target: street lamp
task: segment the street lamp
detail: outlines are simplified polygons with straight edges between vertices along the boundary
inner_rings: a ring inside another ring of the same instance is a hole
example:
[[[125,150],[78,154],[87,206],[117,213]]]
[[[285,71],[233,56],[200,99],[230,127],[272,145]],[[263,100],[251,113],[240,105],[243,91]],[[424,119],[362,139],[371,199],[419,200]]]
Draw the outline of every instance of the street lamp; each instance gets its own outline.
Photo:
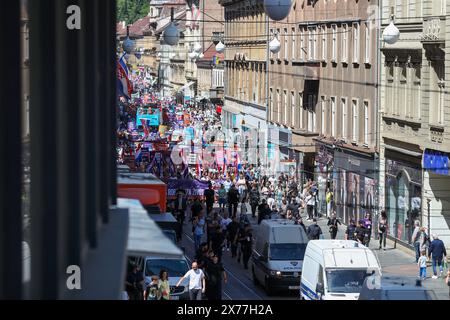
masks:
[[[389,25],[385,28],[382,35],[383,37],[383,41],[390,45],[395,44],[398,40],[400,36],[400,32],[398,28],[394,25],[394,15],[395,14],[391,13],[391,20]],[[393,8],[391,8],[391,12],[393,11]]]
[[[225,45],[221,42],[223,41],[219,41],[219,42],[216,46],[215,48],[218,53],[222,53],[225,49]]]
[[[179,31],[174,22],[174,8],[171,8],[171,22],[169,26],[164,30],[164,33],[163,38],[166,44],[173,46],[177,44],[179,40]]]
[[[280,50],[281,46],[279,41],[276,35],[275,35],[271,41],[270,40],[269,47],[270,51],[274,54],[278,53]]]
[[[273,20],[278,21],[285,19],[289,14],[292,6],[292,0],[264,0],[264,10],[267,15]]]

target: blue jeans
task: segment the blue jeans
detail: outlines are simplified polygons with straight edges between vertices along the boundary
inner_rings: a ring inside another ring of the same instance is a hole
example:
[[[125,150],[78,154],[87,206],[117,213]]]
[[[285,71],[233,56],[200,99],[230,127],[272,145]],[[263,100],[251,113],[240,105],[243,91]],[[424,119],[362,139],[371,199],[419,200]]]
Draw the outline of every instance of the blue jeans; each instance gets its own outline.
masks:
[[[202,300],[202,290],[200,289],[189,289],[189,296],[190,300]]]
[[[437,276],[437,272],[436,267],[438,265],[440,269],[440,272],[443,272],[443,270],[442,257],[438,258],[434,258],[433,256],[432,261],[433,274],[436,276]]]
[[[426,267],[420,267],[420,272],[419,274],[420,278],[425,279],[426,277]]]
[[[194,240],[195,250],[197,251],[199,248],[202,240],[203,234],[199,235],[195,234],[194,236]]]
[[[416,257],[416,263],[418,262],[420,255],[420,242],[414,242],[414,245]]]

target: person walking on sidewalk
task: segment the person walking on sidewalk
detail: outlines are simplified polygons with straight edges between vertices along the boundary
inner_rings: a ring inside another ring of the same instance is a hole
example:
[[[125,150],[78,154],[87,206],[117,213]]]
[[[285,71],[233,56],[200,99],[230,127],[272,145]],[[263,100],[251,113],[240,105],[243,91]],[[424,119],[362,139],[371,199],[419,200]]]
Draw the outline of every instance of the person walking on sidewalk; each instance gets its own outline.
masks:
[[[192,264],[192,268],[182,277],[180,279],[176,285],[177,288],[186,278],[189,278],[189,285],[188,287],[190,300],[202,300],[202,293],[205,293],[205,287],[206,289],[205,280],[205,276],[202,270],[198,268],[198,264],[194,261]]]
[[[338,230],[338,225],[341,225],[341,223],[339,219],[337,219],[336,214],[333,212],[328,220],[327,226],[329,226],[329,230],[331,239],[336,239],[336,237]]]
[[[446,259],[446,251],[445,246],[442,240],[440,240],[436,234],[432,235],[433,240],[431,243],[429,250],[429,259],[430,257],[432,261],[433,275],[432,279],[437,279],[438,277],[437,272],[437,268],[435,267],[439,266],[440,270],[440,275],[438,276],[442,276],[443,272],[443,259]]]
[[[308,216],[307,220],[309,221],[313,219],[315,203],[315,197],[312,191],[309,191],[309,193],[306,197],[305,201],[307,206],[307,212]]]
[[[420,223],[417,219],[414,224],[415,226],[412,236],[412,241],[414,246],[416,259],[416,263],[417,263],[420,256]]]
[[[421,280],[425,280],[426,278],[427,259],[426,252],[427,251],[423,250],[417,264],[418,264],[419,272],[419,277]]]
[[[380,219],[378,223],[379,244],[379,250],[381,250],[383,245],[383,250],[386,250],[386,245],[387,225],[387,218],[385,210],[382,210]]]
[[[260,195],[255,185],[254,185],[252,189],[249,194],[252,217],[255,218],[256,214],[256,210],[259,204],[260,200]]]
[[[356,232],[356,224],[355,224],[353,219],[350,219],[349,225],[348,225],[346,230],[345,233],[345,240],[356,240],[356,236],[355,238]]]
[[[322,231],[320,227],[317,223],[317,219],[315,218],[313,218],[313,224],[310,225],[307,230],[307,234],[310,240],[318,240],[322,234]]]

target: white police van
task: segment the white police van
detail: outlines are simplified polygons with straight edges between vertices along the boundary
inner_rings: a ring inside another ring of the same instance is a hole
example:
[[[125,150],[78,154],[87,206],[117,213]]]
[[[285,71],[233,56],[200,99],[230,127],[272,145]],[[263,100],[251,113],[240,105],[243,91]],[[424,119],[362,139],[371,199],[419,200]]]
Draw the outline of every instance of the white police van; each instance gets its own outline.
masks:
[[[308,244],[303,262],[303,267],[300,285],[300,293],[301,299],[310,300],[357,300],[361,291],[366,277],[373,275],[381,275],[381,266],[375,254],[368,248],[355,241],[349,240],[311,240]]]

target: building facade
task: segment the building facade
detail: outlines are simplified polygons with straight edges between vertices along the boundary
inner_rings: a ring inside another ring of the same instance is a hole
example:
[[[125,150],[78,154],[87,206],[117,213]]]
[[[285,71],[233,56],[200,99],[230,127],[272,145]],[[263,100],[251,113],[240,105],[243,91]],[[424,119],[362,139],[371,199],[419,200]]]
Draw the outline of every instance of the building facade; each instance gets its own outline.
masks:
[[[226,26],[225,24],[224,42],[226,46],[225,55],[225,94],[222,115],[223,126],[230,134],[234,135],[235,142],[239,140],[242,144],[247,163],[267,165],[268,161],[267,134],[267,71],[267,20],[261,2],[250,0],[220,0],[219,2],[224,8]]]
[[[450,178],[448,174],[448,160],[450,148],[450,141],[447,130],[450,119],[450,101],[448,92],[450,67],[446,62],[450,57],[450,49],[448,45],[450,38],[450,32],[446,15],[450,10],[450,2],[443,0],[431,0],[419,2],[382,0],[382,28],[389,24],[391,15],[393,15],[395,24],[400,31],[399,41],[393,45],[383,45],[381,52],[382,65],[381,74],[380,171],[380,202],[387,212],[389,224],[389,236],[406,245],[411,246],[414,221],[418,220],[431,233],[436,233],[450,248],[450,204],[448,196],[450,192]]]
[[[305,181],[309,178],[316,180],[319,188],[319,213],[326,213],[325,193],[328,188],[334,191],[337,216],[345,222],[362,218],[366,213],[373,214],[376,206],[377,162],[377,143],[376,124],[378,68],[377,59],[377,34],[376,21],[372,19],[371,6],[376,6],[378,1],[295,1],[288,17],[280,22],[271,22],[269,27],[270,37],[277,37],[281,45],[280,52],[270,55],[269,76],[269,101],[268,118],[270,125],[269,133],[280,151],[281,156],[288,164],[297,163],[297,172],[291,172]],[[281,166],[281,170],[285,172],[289,169]]]

